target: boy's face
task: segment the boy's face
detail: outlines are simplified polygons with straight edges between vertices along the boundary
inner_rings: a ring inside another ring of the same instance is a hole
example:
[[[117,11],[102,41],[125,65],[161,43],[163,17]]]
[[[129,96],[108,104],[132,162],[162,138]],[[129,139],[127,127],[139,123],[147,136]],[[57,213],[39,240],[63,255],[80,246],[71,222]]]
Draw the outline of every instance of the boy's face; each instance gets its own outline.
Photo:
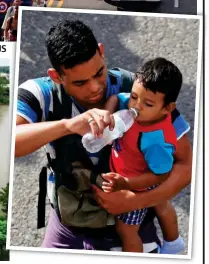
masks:
[[[128,107],[131,108],[131,107],[135,108],[139,110],[139,114],[136,120],[137,121],[143,124],[151,124],[161,119],[175,108],[175,103],[171,103],[165,107],[164,103],[164,99],[165,95],[161,93],[158,92],[154,93],[151,91],[144,88],[142,84],[137,80],[136,80],[133,85],[130,98]]]

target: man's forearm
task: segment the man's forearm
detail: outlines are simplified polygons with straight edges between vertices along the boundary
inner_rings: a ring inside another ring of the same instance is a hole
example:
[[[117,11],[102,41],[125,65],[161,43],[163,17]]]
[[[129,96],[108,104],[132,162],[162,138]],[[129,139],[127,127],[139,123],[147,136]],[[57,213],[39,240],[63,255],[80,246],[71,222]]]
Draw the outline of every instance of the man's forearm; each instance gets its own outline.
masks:
[[[151,172],[147,172],[139,176],[128,178],[127,177],[127,182],[128,188],[126,189],[133,190],[142,189],[150,187],[154,185],[160,184],[161,183],[167,179],[169,174],[159,175],[156,176],[156,175]]]
[[[57,121],[44,122],[29,124],[27,120],[17,114],[16,125],[16,135],[15,156],[18,157],[26,155],[57,139],[70,134],[78,134],[82,136],[86,133],[90,131],[94,134],[101,134],[106,126],[109,125],[110,128],[114,128],[114,121],[112,117],[108,111],[103,110],[94,108],[96,109],[89,110],[81,114],[76,116],[69,119],[64,119]],[[89,123],[88,119],[93,119],[93,121]]]
[[[4,30],[4,40],[8,40],[8,30]]]
[[[152,190],[148,192],[138,193],[136,193],[135,200],[135,208],[153,207],[165,201],[166,200],[170,200],[174,197],[184,188],[190,183],[191,179],[191,168],[189,165],[175,164],[169,176],[169,178],[159,185],[159,186]]]
[[[61,120],[59,121],[45,122],[30,124],[25,124],[17,125],[16,130],[15,152],[15,156],[18,157],[26,155],[32,153],[46,144],[52,141],[68,134],[70,134],[70,130],[67,129],[65,124],[65,120]]]

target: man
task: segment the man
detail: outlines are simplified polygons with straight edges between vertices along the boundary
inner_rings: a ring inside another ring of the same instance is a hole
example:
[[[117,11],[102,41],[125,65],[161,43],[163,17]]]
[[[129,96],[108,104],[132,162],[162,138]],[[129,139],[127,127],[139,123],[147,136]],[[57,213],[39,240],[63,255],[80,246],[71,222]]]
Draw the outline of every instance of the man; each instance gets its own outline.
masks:
[[[17,33],[18,17],[18,6],[15,6],[14,11],[14,16],[9,17],[7,21],[6,26],[4,33],[4,41],[16,41],[17,37]]]
[[[49,78],[40,78],[27,81],[20,85],[18,94],[17,121],[15,155],[19,157],[29,154],[47,144],[47,149],[50,165],[56,176],[50,173],[49,182],[52,187],[49,197],[52,204],[51,214],[49,219],[44,241],[42,247],[53,247],[79,249],[111,250],[120,245],[111,215],[106,215],[106,211],[86,199],[88,206],[95,209],[94,213],[90,212],[91,218],[79,218],[78,213],[86,217],[84,210],[82,212],[83,200],[87,194],[91,196],[92,192],[90,187],[92,182],[97,202],[111,214],[117,214],[145,207],[151,207],[172,198],[186,186],[191,181],[191,173],[192,151],[186,133],[190,127],[176,111],[173,117],[179,139],[176,155],[176,163],[173,168],[168,179],[158,187],[150,192],[138,194],[130,191],[120,191],[109,194],[104,193],[96,187],[97,177],[91,181],[94,176],[104,171],[101,167],[106,163],[101,159],[109,152],[98,153],[96,157],[84,152],[80,143],[82,135],[91,130],[93,134],[99,136],[103,131],[105,127],[109,125],[110,129],[114,127],[114,120],[108,111],[102,110],[105,102],[108,97],[121,91],[123,85],[121,72],[114,70],[108,71],[104,61],[104,48],[102,44],[98,44],[90,28],[79,21],[64,20],[50,29],[46,37],[46,45],[50,61],[53,67],[48,70]],[[151,209],[140,230],[145,252],[157,252],[159,242],[153,222],[153,214]],[[76,205],[77,211],[70,210]],[[78,186],[82,186],[81,190],[76,191]],[[89,176],[89,181],[82,181],[83,177],[87,180]],[[151,173],[149,177],[157,177]]]
[[[5,16],[4,21],[2,25],[2,30],[5,30],[6,28],[6,26],[8,19],[9,18],[13,16],[14,16],[15,12],[15,7],[20,7],[18,6],[22,5],[23,2],[20,0],[14,0],[13,5],[9,7]]]

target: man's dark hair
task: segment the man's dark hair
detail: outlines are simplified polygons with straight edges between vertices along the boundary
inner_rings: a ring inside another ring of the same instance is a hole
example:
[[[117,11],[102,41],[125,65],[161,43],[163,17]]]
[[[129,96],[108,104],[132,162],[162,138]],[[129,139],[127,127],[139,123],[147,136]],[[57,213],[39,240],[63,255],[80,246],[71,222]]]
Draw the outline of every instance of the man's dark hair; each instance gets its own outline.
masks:
[[[179,69],[172,62],[165,59],[166,58],[161,58],[159,57],[149,61],[145,63],[142,67],[136,74],[136,79],[147,89],[155,93],[157,92],[165,94],[164,102],[166,106],[167,105],[172,102],[176,102],[178,96],[182,85],[182,75]]]
[[[92,58],[96,53],[97,50],[99,50],[97,41],[91,29],[86,25],[82,22],[78,20],[64,20],[58,22],[56,26],[52,26],[48,32],[46,36],[45,42],[48,54],[49,59],[51,63],[54,68],[58,73],[63,74],[62,67],[68,69],[85,62]]]

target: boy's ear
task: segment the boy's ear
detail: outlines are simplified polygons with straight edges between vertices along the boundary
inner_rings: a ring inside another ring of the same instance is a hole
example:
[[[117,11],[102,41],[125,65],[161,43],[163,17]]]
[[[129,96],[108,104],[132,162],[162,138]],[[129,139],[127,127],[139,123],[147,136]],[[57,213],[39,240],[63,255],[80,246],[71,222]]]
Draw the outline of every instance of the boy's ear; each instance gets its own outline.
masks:
[[[166,111],[168,112],[166,113],[171,113],[176,107],[176,103],[174,102],[173,102],[169,103],[169,104],[165,106]]]

